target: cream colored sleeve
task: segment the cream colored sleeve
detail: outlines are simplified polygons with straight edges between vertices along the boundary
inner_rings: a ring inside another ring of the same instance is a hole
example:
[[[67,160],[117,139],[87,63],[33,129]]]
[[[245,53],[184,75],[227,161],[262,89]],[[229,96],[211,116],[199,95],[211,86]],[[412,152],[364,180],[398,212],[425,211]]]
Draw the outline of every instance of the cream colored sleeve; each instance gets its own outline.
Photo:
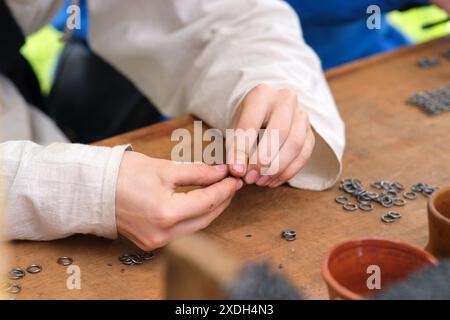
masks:
[[[115,191],[119,168],[123,153],[129,146],[118,146],[113,148],[61,143],[55,143],[45,147],[29,141],[8,141],[0,144],[0,183],[3,187],[1,203],[6,203],[6,226],[2,239],[9,239],[48,240],[66,237],[78,233],[86,233],[109,238],[117,237],[115,214]]]
[[[294,11],[283,1],[271,0],[193,0],[189,1],[173,0],[134,0],[133,4],[120,0],[105,1],[89,1],[90,23],[90,43],[93,49],[122,72],[168,116],[192,113],[212,126],[223,130],[227,127],[236,107],[248,91],[258,84],[267,83],[279,88],[289,88],[297,92],[300,105],[308,113],[317,138],[317,144],[308,165],[290,182],[291,186],[315,190],[326,189],[334,184],[341,172],[341,160],[344,148],[344,127],[321,69],[320,63],[314,52],[304,43],[298,19]]]

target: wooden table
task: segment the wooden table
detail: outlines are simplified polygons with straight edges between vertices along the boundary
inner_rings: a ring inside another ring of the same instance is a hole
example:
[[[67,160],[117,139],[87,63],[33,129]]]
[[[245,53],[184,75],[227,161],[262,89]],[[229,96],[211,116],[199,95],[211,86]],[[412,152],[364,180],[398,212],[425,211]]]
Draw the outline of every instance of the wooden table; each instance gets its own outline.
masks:
[[[441,65],[427,69],[418,68],[415,63],[422,57],[439,55],[446,49],[450,49],[450,39],[448,38],[357,62],[328,72],[327,76],[347,129],[347,145],[344,161],[344,177],[358,177],[366,184],[375,179],[397,180],[408,186],[420,182],[442,185],[450,183],[450,113],[430,117],[415,107],[405,104],[405,99],[417,91],[428,90],[450,84],[450,61],[441,58]],[[249,186],[239,192],[229,208],[205,232],[229,253],[240,259],[251,260],[268,259],[276,269],[281,263],[281,271],[310,297],[327,298],[326,288],[321,278],[320,265],[324,253],[339,242],[364,236],[378,236],[401,240],[423,247],[427,241],[426,199],[421,196],[402,209],[403,217],[398,223],[386,225],[379,219],[384,210],[377,206],[375,211],[368,213],[346,213],[333,201],[339,191],[337,186],[327,192],[308,192],[284,186],[274,190]],[[164,298],[162,257],[159,253],[153,261],[139,266],[124,266],[116,259],[120,254],[134,251],[135,247],[125,239],[114,241],[88,236],[76,236],[66,239],[49,242],[31,242],[23,241],[11,243],[15,253],[11,264],[25,267],[33,262],[44,265],[44,272],[19,280],[24,290],[15,298],[84,299],[157,299]],[[169,158],[171,148],[170,135],[174,129],[184,127],[192,130],[193,117],[185,116],[170,121],[115,137],[100,143],[106,146],[131,142],[136,150],[154,157]],[[67,290],[66,285],[66,269],[55,262],[62,255],[70,256],[81,269],[81,290]],[[280,239],[280,230],[291,228],[297,231],[298,239],[292,243]],[[250,239],[245,234],[253,234]]]

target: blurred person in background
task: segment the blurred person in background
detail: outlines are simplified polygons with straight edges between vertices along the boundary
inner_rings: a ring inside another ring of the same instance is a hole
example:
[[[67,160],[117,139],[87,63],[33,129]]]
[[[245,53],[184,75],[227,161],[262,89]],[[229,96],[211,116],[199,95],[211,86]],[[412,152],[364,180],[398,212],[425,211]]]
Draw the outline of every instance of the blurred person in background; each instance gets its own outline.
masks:
[[[320,58],[324,69],[328,69],[334,67],[375,54],[395,49],[404,45],[411,44],[411,40],[390,23],[387,19],[387,13],[396,10],[404,10],[415,7],[436,4],[450,13],[450,0],[359,0],[355,1],[339,0],[312,1],[306,0],[286,0],[296,11],[300,18],[305,41],[313,48]],[[381,14],[380,21],[381,29],[368,29],[367,20],[371,13],[367,13],[367,7],[377,5],[380,9]]]

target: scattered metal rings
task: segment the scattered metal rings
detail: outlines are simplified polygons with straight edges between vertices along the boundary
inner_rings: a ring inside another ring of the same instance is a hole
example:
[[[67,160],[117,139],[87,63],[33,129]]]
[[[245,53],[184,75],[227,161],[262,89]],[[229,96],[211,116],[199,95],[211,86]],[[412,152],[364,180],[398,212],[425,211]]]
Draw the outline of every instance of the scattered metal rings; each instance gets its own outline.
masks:
[[[358,210],[358,205],[354,204],[356,203],[348,202],[350,203],[347,203],[343,205],[343,209],[347,211],[352,211],[350,212]]]
[[[292,241],[296,239],[296,231],[290,230],[286,231],[282,231],[281,236],[281,237],[287,241]]]
[[[17,294],[21,292],[22,290],[22,289],[21,285],[17,284],[10,284],[8,288],[7,287],[6,292],[13,294]]]
[[[370,203],[360,203],[358,207],[363,211],[369,212],[370,211],[374,210],[374,206]]]
[[[23,278],[26,274],[25,270],[24,270],[19,267],[16,267],[12,269],[8,272],[8,278],[12,280],[17,280]]]
[[[403,192],[403,197],[409,200],[414,200],[418,197],[417,196],[416,192],[413,191]]]
[[[69,257],[65,256],[64,256],[57,258],[57,263],[63,266],[68,266],[72,264],[73,263],[73,259]]]
[[[27,267],[26,271],[31,274],[41,273],[40,272],[42,271],[42,267],[41,265],[33,264],[28,267]]]

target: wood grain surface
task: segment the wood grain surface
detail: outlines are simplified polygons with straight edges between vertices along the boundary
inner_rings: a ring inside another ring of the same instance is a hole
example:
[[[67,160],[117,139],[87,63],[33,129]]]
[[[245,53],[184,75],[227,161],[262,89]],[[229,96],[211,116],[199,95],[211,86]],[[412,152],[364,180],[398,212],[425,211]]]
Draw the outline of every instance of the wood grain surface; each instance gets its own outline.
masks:
[[[441,57],[440,65],[426,69],[417,68],[416,63],[422,57],[440,56],[445,49],[450,49],[450,39],[446,38],[426,44],[404,48],[395,52],[360,61],[328,72],[327,76],[339,109],[346,124],[347,145],[344,160],[344,177],[360,178],[366,185],[376,179],[398,180],[408,186],[420,182],[442,185],[450,184],[450,113],[430,117],[415,107],[406,104],[405,100],[415,92],[450,85],[450,61]],[[405,241],[423,247],[427,241],[426,199],[421,196],[400,210],[404,216],[400,221],[388,225],[381,222],[379,218],[386,211],[377,206],[373,212],[345,213],[333,199],[340,193],[337,186],[325,192],[309,192],[284,186],[274,190],[252,186],[248,186],[239,192],[229,208],[204,232],[226,252],[242,261],[268,260],[278,271],[283,273],[309,297],[327,299],[327,292],[320,273],[321,258],[331,247],[343,241],[360,237],[378,236]],[[164,267],[161,251],[157,252],[155,259],[139,266],[124,266],[117,259],[119,254],[136,251],[135,247],[125,239],[115,241],[79,235],[65,239],[49,242],[16,241],[12,243],[14,259],[11,266],[26,266],[32,263],[43,264],[44,270],[40,274],[30,275],[18,281],[24,289],[15,299],[164,299]],[[169,158],[172,145],[170,135],[174,129],[183,127],[192,130],[193,117],[183,116],[172,120],[109,139],[99,144],[110,146],[125,143],[132,143],[135,150],[154,157]],[[68,290],[66,286],[66,268],[56,264],[56,259],[62,255],[72,257],[81,270],[81,290]],[[280,233],[284,228],[297,230],[297,240],[292,242],[281,240]]]

